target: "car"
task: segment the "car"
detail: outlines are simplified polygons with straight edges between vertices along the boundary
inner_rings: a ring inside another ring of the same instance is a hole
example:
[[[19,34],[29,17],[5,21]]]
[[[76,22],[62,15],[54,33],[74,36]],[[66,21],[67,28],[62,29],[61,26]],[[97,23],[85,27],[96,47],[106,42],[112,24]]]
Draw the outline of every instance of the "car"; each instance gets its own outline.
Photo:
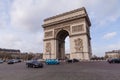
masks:
[[[21,59],[16,59],[19,61],[17,62],[22,62]]]
[[[66,62],[68,63],[72,63],[74,61],[71,59],[67,59]]]
[[[78,62],[79,62],[79,60],[74,58],[73,61],[73,63]]]
[[[19,59],[13,59],[14,61],[14,63],[18,63],[22,61]]]
[[[110,63],[120,63],[120,58],[115,58],[111,59],[106,60]]]
[[[7,64],[14,64],[14,60],[12,59],[10,60],[9,61],[8,59]]]
[[[17,59],[13,59],[14,63],[18,63],[18,60]]]
[[[0,63],[3,63],[5,61],[1,60],[0,59]]]
[[[31,61],[27,61],[26,64],[29,69],[29,67],[34,68],[43,68],[43,63],[40,62],[36,60],[29,60]]]
[[[60,64],[59,60],[57,59],[46,59],[45,63],[49,65],[53,65]]]
[[[72,63],[79,62],[79,60],[75,58],[73,59],[67,59],[66,62],[68,63]]]

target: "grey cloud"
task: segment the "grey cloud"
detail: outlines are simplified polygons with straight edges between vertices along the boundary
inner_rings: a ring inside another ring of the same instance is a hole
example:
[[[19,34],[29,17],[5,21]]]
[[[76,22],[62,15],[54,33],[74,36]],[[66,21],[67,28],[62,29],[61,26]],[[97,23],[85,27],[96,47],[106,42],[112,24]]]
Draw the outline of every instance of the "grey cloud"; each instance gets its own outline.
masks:
[[[0,35],[1,39],[0,38],[1,47],[9,47],[18,48],[22,50],[23,51],[32,51],[37,52],[41,51],[42,53],[43,45],[43,29],[41,25],[42,25],[44,17],[45,18],[50,17],[55,15],[58,14],[75,9],[81,7],[85,6],[87,10],[89,15],[92,20],[92,24],[98,25],[105,24],[108,22],[112,22],[116,20],[120,17],[119,14],[120,14],[120,10],[118,6],[119,4],[119,0],[106,0],[109,2],[105,2],[104,0],[67,0],[46,0],[13,0],[11,6],[10,5],[10,10],[8,10],[10,18],[10,21],[12,28],[16,28],[13,30],[20,31],[22,32],[20,34],[19,32],[13,33],[15,31],[11,31],[11,33],[15,34],[14,37],[10,37],[4,38],[6,40],[3,40],[3,36],[5,35]],[[0,17],[0,28],[1,26],[1,25],[6,26],[7,26],[6,23],[8,19],[7,17],[6,19],[4,15],[2,19]],[[29,33],[26,32],[29,31]],[[7,36],[9,36],[8,34]],[[7,9],[6,10],[7,12]]]
[[[28,0],[24,1],[20,0],[15,0],[13,3],[11,10],[11,24],[16,28],[17,28],[30,31],[33,32],[39,31],[39,30],[43,28],[41,27],[43,19],[53,15],[55,15],[59,13],[65,12],[67,10],[74,9],[72,8],[77,8],[79,5],[79,0],[72,2],[74,3],[69,2],[71,3],[67,3],[68,1],[66,0],[59,1],[53,0],[54,1],[42,0]],[[70,5],[72,4],[73,6]],[[67,4],[66,6],[66,2]]]
[[[16,47],[16,43],[20,42],[22,40],[20,38],[13,34],[7,33],[3,33],[5,34],[1,34],[0,37],[0,45],[1,43],[0,47],[3,48],[14,48],[12,47],[16,48],[15,45]]]
[[[108,1],[100,0],[93,0],[89,1],[85,1],[88,3],[84,5],[87,7],[87,8],[90,15],[90,17],[93,21],[94,24],[100,26],[102,26],[108,24],[108,21],[110,23],[115,21],[120,17],[119,13],[120,15],[120,10],[118,6],[119,6],[120,1],[118,0],[106,0]]]

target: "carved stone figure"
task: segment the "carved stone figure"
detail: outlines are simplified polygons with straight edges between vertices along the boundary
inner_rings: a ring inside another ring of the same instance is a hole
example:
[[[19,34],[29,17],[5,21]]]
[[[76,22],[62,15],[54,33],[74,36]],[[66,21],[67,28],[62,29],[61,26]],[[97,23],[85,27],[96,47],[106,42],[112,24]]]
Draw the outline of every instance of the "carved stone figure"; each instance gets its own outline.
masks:
[[[83,43],[82,39],[79,38],[74,40],[75,44],[75,48],[76,52],[82,52],[83,50]]]
[[[51,53],[51,43],[49,42],[47,43],[46,44],[46,53]]]
[[[45,32],[45,37],[51,37],[53,33],[53,31],[47,31],[49,32]]]

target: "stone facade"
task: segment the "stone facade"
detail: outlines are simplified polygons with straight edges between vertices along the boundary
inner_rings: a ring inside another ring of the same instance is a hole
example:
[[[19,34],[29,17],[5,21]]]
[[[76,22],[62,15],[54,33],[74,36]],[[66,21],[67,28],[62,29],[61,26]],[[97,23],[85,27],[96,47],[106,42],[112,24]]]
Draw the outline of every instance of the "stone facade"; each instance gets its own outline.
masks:
[[[105,52],[105,57],[108,58],[120,58],[120,50],[115,50],[111,51]]]
[[[44,29],[44,46],[43,59],[48,59],[50,58],[55,59],[53,58],[65,59],[65,39],[68,35],[70,39],[70,51],[71,49],[70,57],[71,59],[75,58],[85,60],[89,60],[92,54],[91,47],[90,39],[91,41],[90,34],[90,30],[89,32],[91,24],[88,16],[86,11],[84,7],[82,8],[81,8],[68,12],[58,15],[48,18],[44,20],[44,24],[42,25]]]

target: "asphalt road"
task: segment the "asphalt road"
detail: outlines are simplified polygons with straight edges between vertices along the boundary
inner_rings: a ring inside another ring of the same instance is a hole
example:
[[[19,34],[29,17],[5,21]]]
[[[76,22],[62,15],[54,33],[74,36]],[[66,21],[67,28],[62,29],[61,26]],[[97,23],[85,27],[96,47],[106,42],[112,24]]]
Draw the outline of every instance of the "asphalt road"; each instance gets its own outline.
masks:
[[[7,63],[0,64],[0,80],[120,80],[120,64],[109,64],[106,62],[84,62],[74,63],[70,64],[62,63],[59,65],[44,65],[44,68],[27,68],[24,62],[20,63],[18,63],[11,65],[5,64]]]

